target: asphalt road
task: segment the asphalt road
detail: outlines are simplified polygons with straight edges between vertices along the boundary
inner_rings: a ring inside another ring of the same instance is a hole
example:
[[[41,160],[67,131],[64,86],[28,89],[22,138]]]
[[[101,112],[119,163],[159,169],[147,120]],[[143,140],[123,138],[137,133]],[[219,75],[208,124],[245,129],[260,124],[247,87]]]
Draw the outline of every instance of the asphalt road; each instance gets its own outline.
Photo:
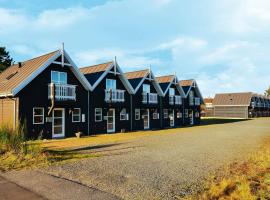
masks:
[[[91,195],[93,191],[103,196],[103,199],[171,199],[198,191],[201,187],[204,179],[211,173],[218,170],[224,165],[237,160],[242,160],[251,152],[255,150],[270,136],[270,118],[252,120],[232,123],[185,128],[174,129],[165,134],[155,134],[154,131],[152,136],[144,137],[131,141],[119,144],[113,144],[101,146],[96,149],[84,150],[87,152],[99,152],[102,156],[79,161],[79,162],[66,164],[62,166],[55,166],[44,169],[40,172],[36,171],[32,171],[12,172],[5,174],[6,177],[17,182],[25,187],[29,187],[38,194],[50,199],[82,199],[79,191],[75,197],[68,196],[70,190],[74,191],[78,190],[82,187],[89,190]],[[66,183],[65,188],[58,186],[59,191],[55,191],[55,179],[49,180],[43,180],[42,176],[50,176],[61,177],[57,180],[71,180],[71,182],[77,184],[77,188],[72,188],[73,186]],[[39,177],[39,181],[41,185],[30,183],[31,177],[35,179],[35,176]],[[48,195],[45,191],[50,191],[55,193],[55,195]],[[63,196],[57,198],[57,192]]]

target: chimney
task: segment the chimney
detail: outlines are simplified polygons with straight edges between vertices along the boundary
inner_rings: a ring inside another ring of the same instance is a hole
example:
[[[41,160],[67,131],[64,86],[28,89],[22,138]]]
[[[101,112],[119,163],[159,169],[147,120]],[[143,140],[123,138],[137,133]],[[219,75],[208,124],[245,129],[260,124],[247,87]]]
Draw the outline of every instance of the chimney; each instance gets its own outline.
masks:
[[[22,63],[20,62],[18,62],[18,67],[21,68],[22,67]]]

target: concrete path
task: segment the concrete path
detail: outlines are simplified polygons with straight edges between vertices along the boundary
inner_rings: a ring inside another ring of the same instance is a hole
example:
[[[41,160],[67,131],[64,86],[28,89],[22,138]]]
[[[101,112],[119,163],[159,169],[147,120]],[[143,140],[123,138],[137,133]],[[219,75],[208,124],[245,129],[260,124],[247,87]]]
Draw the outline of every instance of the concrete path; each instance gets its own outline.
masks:
[[[0,199],[3,200],[41,200],[45,199],[38,195],[33,192],[21,187],[14,183],[13,183],[6,179],[0,176]]]
[[[115,196],[101,191],[97,189],[92,187],[88,187],[76,182],[54,176],[35,170],[29,171],[23,170],[21,171],[15,171],[7,173],[1,174],[5,179],[2,178],[2,182],[0,178],[0,200],[39,200],[43,199],[58,200],[102,200],[106,199],[111,200],[120,199]],[[18,185],[22,185],[23,187],[31,189],[33,191],[26,190],[18,186]],[[43,198],[39,197],[34,193],[41,194]],[[17,186],[9,181],[15,181]],[[4,198],[1,197],[3,193]]]

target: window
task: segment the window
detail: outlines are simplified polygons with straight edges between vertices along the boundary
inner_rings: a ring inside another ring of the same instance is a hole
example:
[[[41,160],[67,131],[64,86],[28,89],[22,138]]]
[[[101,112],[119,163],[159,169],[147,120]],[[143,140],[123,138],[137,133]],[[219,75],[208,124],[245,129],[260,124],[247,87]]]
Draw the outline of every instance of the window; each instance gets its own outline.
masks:
[[[143,84],[143,93],[150,93],[150,85],[148,84]]]
[[[67,84],[67,74],[66,72],[52,71],[51,72],[51,82],[57,84]]]
[[[189,117],[189,113],[188,109],[185,109],[185,118],[188,118]]]
[[[182,113],[181,112],[177,112],[177,118],[182,118]]]
[[[98,122],[102,121],[102,108],[95,108],[95,122]]]
[[[189,105],[194,105],[194,92],[192,91],[190,91],[189,96]]]
[[[140,120],[140,109],[135,109],[135,120]]]
[[[120,120],[128,120],[127,117],[126,109],[124,108],[123,108],[120,113]]]
[[[200,117],[200,113],[198,111],[195,113],[195,117],[198,118]]]
[[[153,113],[153,119],[159,119],[159,114],[156,109]]]
[[[175,89],[173,88],[169,88],[169,96],[174,96],[175,94]]]
[[[79,108],[74,108],[73,112],[72,113],[72,122],[80,122],[81,120],[81,109]]]
[[[168,109],[164,109],[164,119],[168,118]]]
[[[116,80],[112,79],[106,79],[106,89],[109,90],[109,89],[116,90]]]
[[[44,108],[40,108],[36,107],[37,108],[33,108],[33,124],[44,124]]]

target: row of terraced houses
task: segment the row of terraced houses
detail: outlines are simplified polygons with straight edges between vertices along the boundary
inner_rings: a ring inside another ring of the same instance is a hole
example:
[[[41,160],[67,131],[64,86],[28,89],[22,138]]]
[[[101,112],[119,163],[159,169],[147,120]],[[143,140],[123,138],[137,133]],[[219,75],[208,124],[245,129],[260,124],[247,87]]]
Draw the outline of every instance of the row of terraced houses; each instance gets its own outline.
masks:
[[[115,60],[113,61],[93,66],[78,68],[64,49],[61,49],[29,60],[12,65],[0,74],[0,124],[6,124],[15,127],[22,123],[26,124],[28,131],[28,138],[34,138],[41,136],[44,138],[61,138],[74,136],[76,132],[81,132],[85,135],[102,133],[125,132],[139,130],[151,130],[172,127],[180,127],[186,125],[195,125],[200,123],[200,105],[203,101],[201,93],[195,80],[187,80],[179,81],[176,75],[168,75],[160,77],[155,77],[154,73],[149,69],[124,73]]]

